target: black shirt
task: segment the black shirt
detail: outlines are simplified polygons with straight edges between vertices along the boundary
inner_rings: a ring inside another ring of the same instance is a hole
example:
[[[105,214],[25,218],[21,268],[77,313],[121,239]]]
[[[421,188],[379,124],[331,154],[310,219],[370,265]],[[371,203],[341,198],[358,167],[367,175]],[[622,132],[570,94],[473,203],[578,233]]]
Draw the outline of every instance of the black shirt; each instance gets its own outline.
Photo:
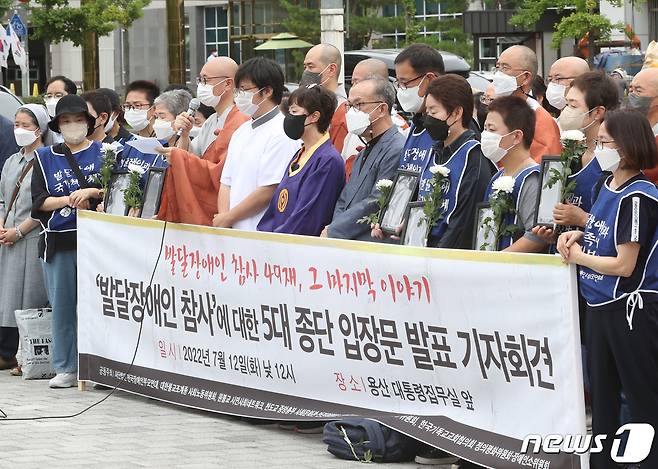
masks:
[[[382,132],[381,134],[373,138],[368,142],[367,142],[365,147],[361,155],[360,164],[360,169],[362,170],[365,163],[369,155],[374,147],[382,137],[382,135],[387,132]]]

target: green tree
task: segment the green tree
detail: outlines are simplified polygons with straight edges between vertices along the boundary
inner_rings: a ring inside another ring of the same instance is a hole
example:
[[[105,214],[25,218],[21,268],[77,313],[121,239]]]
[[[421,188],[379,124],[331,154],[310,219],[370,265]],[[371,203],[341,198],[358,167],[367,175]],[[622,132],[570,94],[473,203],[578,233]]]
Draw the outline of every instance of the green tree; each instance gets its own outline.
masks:
[[[12,0],[0,0],[0,19],[4,18],[5,15],[9,10],[12,4]]]
[[[64,41],[71,41],[77,46],[82,46],[84,58],[83,63],[85,78],[85,89],[98,88],[98,45],[97,38],[108,34],[119,27],[128,27],[141,16],[143,8],[150,3],[150,0],[92,0],[82,1],[80,7],[71,7],[68,0],[33,0],[34,5],[31,9],[31,19],[34,39],[41,39],[48,43],[56,43]]]
[[[599,14],[599,2],[595,0],[521,0],[521,4],[517,14],[511,20],[512,24],[528,27],[534,26],[548,8],[556,8],[558,12],[570,12],[556,24],[552,40],[552,47],[559,48],[563,39],[579,39],[589,34],[591,48],[595,40],[609,39],[612,30],[624,26],[613,22],[606,17]],[[623,0],[606,0],[611,4],[618,7],[623,4]],[[594,54],[589,54],[591,59]]]

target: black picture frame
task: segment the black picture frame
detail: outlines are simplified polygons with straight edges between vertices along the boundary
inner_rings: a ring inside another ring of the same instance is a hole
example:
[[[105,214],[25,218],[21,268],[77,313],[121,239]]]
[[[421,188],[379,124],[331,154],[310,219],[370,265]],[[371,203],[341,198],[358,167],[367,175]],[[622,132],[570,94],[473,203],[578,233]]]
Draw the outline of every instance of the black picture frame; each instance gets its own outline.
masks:
[[[425,217],[424,209],[425,203],[424,201],[416,201],[408,204],[404,219],[406,220],[404,228],[401,237],[401,241],[403,245],[419,247],[427,247],[427,243],[430,231],[430,228]]]
[[[475,212],[475,216],[473,234],[472,249],[479,251],[497,251],[498,248],[495,242],[496,237],[495,226],[487,233],[486,228],[482,226],[484,221],[488,217],[493,217],[493,211],[489,203],[490,202],[482,202],[477,204]]]
[[[130,183],[130,175],[128,171],[122,170],[117,170],[112,173],[104,199],[104,212],[108,214],[127,216],[128,211],[128,207],[126,207],[124,200],[124,192],[128,187]]]
[[[560,156],[554,156],[544,156],[541,163],[540,178],[540,186],[537,194],[537,198],[535,207],[534,226],[544,226],[554,228],[555,224],[553,218],[553,210],[556,204],[560,202],[560,195],[562,190],[563,182],[558,182],[550,188],[545,187],[547,182],[550,178],[550,170],[555,169],[561,172],[563,164],[560,159]]]
[[[408,204],[413,201],[416,195],[420,178],[420,173],[411,171],[402,170],[398,170],[389,196],[382,211],[381,218],[380,227],[385,234],[392,235],[397,235],[396,229],[403,223]]]
[[[164,186],[166,174],[166,168],[152,167],[148,170],[146,183],[142,197],[140,213],[139,217],[142,218],[151,219],[156,216],[159,211],[162,193]]]

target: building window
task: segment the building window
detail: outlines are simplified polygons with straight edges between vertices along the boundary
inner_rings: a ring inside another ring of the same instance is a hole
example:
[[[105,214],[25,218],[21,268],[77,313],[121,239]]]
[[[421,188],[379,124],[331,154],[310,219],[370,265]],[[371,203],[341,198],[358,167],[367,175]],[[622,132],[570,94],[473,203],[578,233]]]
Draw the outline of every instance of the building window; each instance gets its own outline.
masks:
[[[206,7],[204,12],[205,14],[204,23],[205,45],[205,53],[207,58],[214,48],[219,56],[229,56],[229,42],[228,19],[227,9],[224,7]]]
[[[499,45],[496,37],[479,37],[479,65],[478,70],[490,70],[494,68],[499,54]]]
[[[456,40],[444,31],[439,30],[438,26],[441,21],[460,19],[463,14],[459,11],[452,11],[440,2],[424,0],[416,0],[416,19],[425,22],[419,34],[425,36],[432,36],[439,40]],[[397,4],[384,5],[382,12],[384,17],[404,17],[404,6]],[[393,40],[396,48],[404,45],[405,34],[403,30],[397,30],[394,32],[382,35]]]

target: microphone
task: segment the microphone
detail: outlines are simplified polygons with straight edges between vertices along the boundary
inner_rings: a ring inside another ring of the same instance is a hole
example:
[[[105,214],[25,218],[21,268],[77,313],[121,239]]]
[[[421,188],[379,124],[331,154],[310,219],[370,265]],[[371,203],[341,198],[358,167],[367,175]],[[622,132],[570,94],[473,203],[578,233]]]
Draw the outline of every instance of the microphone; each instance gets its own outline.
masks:
[[[193,117],[195,113],[199,108],[201,103],[199,99],[195,98],[194,98],[190,100],[189,107],[187,111],[188,116]],[[176,137],[178,137],[179,138],[182,134],[183,130],[181,127],[176,133]]]

